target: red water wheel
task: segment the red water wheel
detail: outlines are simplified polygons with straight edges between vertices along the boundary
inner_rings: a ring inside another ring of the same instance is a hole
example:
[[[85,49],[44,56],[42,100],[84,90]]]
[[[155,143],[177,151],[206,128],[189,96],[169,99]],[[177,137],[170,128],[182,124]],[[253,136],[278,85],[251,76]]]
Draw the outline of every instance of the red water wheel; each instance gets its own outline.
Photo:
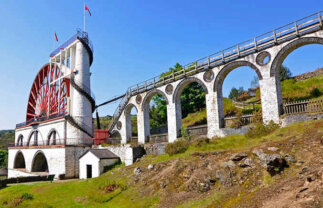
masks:
[[[51,69],[49,64],[45,64],[38,73],[33,83],[30,93],[28,101],[27,110],[26,121],[33,120],[31,119],[61,114],[67,113],[67,98],[69,97],[70,87],[70,80],[66,78],[62,78],[62,73],[60,69],[56,64],[52,64]]]

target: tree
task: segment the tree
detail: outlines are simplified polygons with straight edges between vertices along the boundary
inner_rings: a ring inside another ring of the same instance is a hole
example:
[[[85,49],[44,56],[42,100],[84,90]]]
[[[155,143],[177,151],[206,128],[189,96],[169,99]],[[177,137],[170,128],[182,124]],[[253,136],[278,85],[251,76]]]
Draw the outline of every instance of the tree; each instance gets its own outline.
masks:
[[[290,79],[292,76],[292,74],[289,68],[283,65],[281,65],[280,70],[280,81],[287,80],[285,79]]]
[[[254,76],[254,77],[250,84],[251,88],[257,88],[259,85],[259,80],[258,76]]]
[[[244,90],[243,87],[239,87],[239,89],[237,89],[234,87],[233,87],[230,92],[229,97],[231,100],[237,100],[238,96],[243,93]]]
[[[237,89],[234,87],[233,87],[230,92],[229,97],[231,100],[236,100],[238,96],[239,92],[238,93],[238,89]]]
[[[203,88],[199,83],[193,82],[184,88],[181,95],[182,113],[182,118],[186,117],[190,113],[192,113],[200,110],[205,107],[205,92]],[[150,123],[152,128],[162,126],[167,123],[167,111],[166,102],[161,94],[156,94],[152,99],[154,103],[151,107],[150,112]],[[168,72],[163,73],[160,77],[161,80],[163,76],[171,75],[171,73],[179,71],[183,69],[182,65],[177,63],[172,67],[170,67]]]

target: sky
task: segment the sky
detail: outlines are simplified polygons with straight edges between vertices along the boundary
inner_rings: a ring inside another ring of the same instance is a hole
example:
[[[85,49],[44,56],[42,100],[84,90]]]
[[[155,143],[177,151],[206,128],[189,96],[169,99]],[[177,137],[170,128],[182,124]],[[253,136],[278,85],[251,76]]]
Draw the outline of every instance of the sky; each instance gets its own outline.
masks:
[[[87,16],[87,31],[94,46],[94,61],[91,67],[91,87],[96,97],[96,103],[101,103],[117,95],[123,94],[126,90],[130,86],[165,72],[177,62],[185,64],[254,37],[301,18],[322,10],[323,0],[307,0],[306,2],[298,0],[279,1],[233,0],[152,0],[86,0],[86,4],[92,13],[92,17]],[[63,0],[50,1],[40,0],[17,0],[13,1],[3,1],[0,6],[0,129],[15,129],[15,124],[25,121],[28,96],[33,81],[40,68],[49,61],[49,54],[55,47],[54,32],[58,33],[59,45],[76,33],[76,28],[83,28],[83,15],[84,1],[74,0],[67,1]],[[296,50],[286,58],[283,64],[290,68],[294,75],[313,70],[323,66],[322,56],[323,46],[317,45],[309,45]],[[241,66],[229,74],[225,80],[222,92],[226,97],[232,87],[250,87],[250,82],[256,74],[250,69]],[[113,113],[118,103],[114,103],[98,109],[101,116]]]

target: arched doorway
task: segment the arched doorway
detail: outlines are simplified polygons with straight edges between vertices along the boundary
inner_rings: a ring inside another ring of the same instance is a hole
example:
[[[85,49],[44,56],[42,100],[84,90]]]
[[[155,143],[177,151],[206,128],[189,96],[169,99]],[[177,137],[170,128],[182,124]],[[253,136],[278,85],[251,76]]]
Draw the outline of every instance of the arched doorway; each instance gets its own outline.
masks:
[[[42,151],[38,151],[35,155],[32,163],[32,170],[30,171],[35,172],[48,172],[48,165],[47,160],[43,152]]]
[[[26,168],[25,161],[24,157],[21,151],[19,151],[16,155],[14,162],[14,168],[16,169],[20,168],[18,169],[24,169]]]

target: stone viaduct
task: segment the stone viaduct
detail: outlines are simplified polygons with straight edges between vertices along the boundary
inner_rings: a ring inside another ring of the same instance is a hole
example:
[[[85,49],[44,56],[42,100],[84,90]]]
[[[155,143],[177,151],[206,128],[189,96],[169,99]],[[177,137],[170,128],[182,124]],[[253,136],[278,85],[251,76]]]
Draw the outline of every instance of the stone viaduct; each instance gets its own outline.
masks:
[[[283,112],[282,105],[281,84],[280,86],[279,72],[281,65],[286,57],[293,51],[298,48],[308,44],[323,44],[322,18],[320,13],[318,13],[287,25],[260,36],[236,45],[232,47],[194,62],[186,66],[180,71],[174,72],[170,75],[164,76],[159,76],[142,83],[129,88],[125,96],[122,100],[114,115],[110,128],[111,135],[120,134],[122,143],[130,142],[131,136],[131,117],[130,113],[133,106],[137,111],[138,139],[138,143],[144,143],[149,141],[150,130],[149,117],[149,102],[155,94],[160,93],[166,101],[167,105],[167,115],[168,137],[168,142],[174,142],[179,135],[181,125],[181,105],[180,96],[184,88],[189,84],[193,82],[199,83],[204,89],[206,93],[207,129],[207,136],[210,138],[217,136],[224,136],[228,134],[227,129],[224,129],[224,114],[222,88],[223,82],[230,71],[242,66],[247,66],[255,71],[259,79],[261,98],[263,122],[267,123],[271,121],[278,123],[280,122],[280,116]]]

